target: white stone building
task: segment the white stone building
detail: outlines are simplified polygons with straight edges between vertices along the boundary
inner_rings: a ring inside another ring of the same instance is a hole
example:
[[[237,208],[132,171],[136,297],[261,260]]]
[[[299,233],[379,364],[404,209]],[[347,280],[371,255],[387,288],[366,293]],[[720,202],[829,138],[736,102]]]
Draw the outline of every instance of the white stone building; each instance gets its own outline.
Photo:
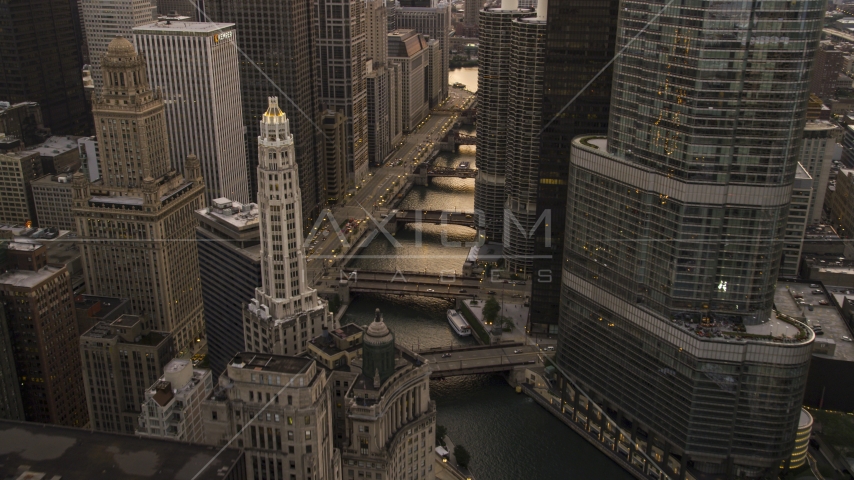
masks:
[[[138,435],[146,437],[157,437],[192,443],[202,443],[204,439],[204,430],[201,412],[201,404],[213,389],[211,370],[194,368],[189,360],[173,359],[164,368],[164,374],[149,388],[145,391],[145,399],[140,413]]]

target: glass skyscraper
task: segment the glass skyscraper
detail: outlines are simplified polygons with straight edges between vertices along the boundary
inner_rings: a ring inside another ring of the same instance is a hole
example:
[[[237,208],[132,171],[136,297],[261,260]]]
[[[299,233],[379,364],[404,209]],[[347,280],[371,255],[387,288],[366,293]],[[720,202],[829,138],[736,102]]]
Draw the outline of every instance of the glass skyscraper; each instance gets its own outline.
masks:
[[[572,143],[568,185],[558,363],[570,381],[564,383],[564,400],[589,422],[632,446],[630,455],[657,465],[674,479],[704,473],[730,478],[775,476],[791,452],[805,385],[813,332],[795,320],[774,317],[773,300],[806,109],[809,75],[824,16],[822,1],[688,1],[678,4],[646,0],[622,0],[619,25],[608,136],[577,136]]]

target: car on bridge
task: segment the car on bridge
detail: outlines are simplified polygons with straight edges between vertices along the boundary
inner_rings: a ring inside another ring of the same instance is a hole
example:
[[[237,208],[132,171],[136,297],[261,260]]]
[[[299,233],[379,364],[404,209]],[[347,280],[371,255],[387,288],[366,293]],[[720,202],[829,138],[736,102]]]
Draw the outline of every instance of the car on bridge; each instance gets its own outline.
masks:
[[[520,354],[525,353],[520,349],[515,349],[514,352],[514,354]]]
[[[493,290],[491,290],[486,293],[489,295],[494,295],[497,293]]]
[[[465,289],[461,289],[460,288],[459,293],[467,293],[467,290]]]
[[[445,353],[440,357],[445,358],[447,358],[452,356],[452,354],[450,353]]]

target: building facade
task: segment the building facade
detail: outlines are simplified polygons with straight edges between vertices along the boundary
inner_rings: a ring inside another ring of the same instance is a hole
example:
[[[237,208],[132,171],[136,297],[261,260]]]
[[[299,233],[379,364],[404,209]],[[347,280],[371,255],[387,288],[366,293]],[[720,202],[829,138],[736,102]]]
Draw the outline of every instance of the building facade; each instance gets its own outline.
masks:
[[[820,98],[825,99],[835,95],[836,91],[838,77],[843,71],[843,65],[845,61],[845,52],[835,48],[833,44],[829,42],[822,42],[815,55],[814,65],[811,70],[810,93],[816,94]]]
[[[131,434],[137,430],[141,407],[145,400],[146,389],[158,379],[164,367],[176,353],[173,336],[168,332],[146,329],[144,319],[135,315],[124,314],[111,321],[98,323],[79,337],[78,356],[83,362],[83,383],[91,428],[96,431]]]
[[[803,134],[803,144],[800,158],[800,162],[809,173],[813,180],[809,223],[820,223],[824,210],[824,203],[834,154],[838,138],[842,135],[841,128],[835,124],[828,121],[816,120],[806,122]]]
[[[348,139],[346,118],[339,112],[332,110],[327,110],[321,116],[321,124],[324,134],[324,169],[326,181],[325,190],[328,204],[335,204],[344,201],[348,186],[347,159],[346,155]]]
[[[26,421],[19,385],[20,384],[15,366],[14,355],[10,336],[8,323],[6,319],[5,309],[0,308],[0,419],[19,421]],[[0,244],[0,256],[7,254],[8,242]],[[5,267],[0,267],[0,271],[5,271]]]
[[[71,186],[72,174],[62,174],[60,175],[48,175],[31,182],[33,200],[39,224],[41,228],[53,227],[63,230],[76,231],[76,226],[71,211],[72,190]]]
[[[430,5],[423,7],[413,7],[399,6],[396,11],[396,29],[412,29],[421,34],[439,42],[439,49],[441,53],[440,62],[437,67],[438,87],[439,93],[438,101],[431,98],[430,107],[434,106],[449,96],[449,87],[448,83],[449,73],[451,20],[451,3],[444,0],[430,0]]]
[[[193,156],[186,158],[183,175],[170,168],[163,101],[148,85],[144,61],[125,38],[116,38],[102,62],[105,76],[104,94],[98,97],[93,107],[98,134],[102,176],[100,181],[91,184],[80,171],[73,176],[73,214],[75,218],[89,293],[132,299],[132,311],[144,317],[144,328],[172,332],[179,350],[196,348],[203,328],[201,287],[195,234],[196,220],[194,212],[203,207],[204,184],[198,159]]]
[[[115,37],[120,36],[130,38],[134,27],[150,23],[156,19],[156,3],[149,0],[81,0],[80,6],[91,69],[91,74],[96,94],[100,93],[105,81],[101,67],[102,58],[107,54],[108,48]]]
[[[208,348],[207,357],[212,374],[216,379],[225,369],[226,363],[237,353],[244,350],[242,316],[245,301],[254,295],[256,287],[261,284],[261,262],[259,221],[257,203],[243,205],[221,197],[209,207],[195,212],[199,225],[196,229],[204,311],[205,331]]]
[[[486,228],[483,232],[486,242],[501,243],[504,229],[504,207],[507,195],[506,191],[508,126],[510,95],[511,61],[513,26],[513,19],[531,16],[531,9],[520,9],[516,0],[504,0],[500,7],[487,8],[479,13],[478,88],[478,134],[476,138],[476,160],[478,175],[475,181],[475,210],[485,217]]]
[[[37,214],[32,194],[32,182],[42,176],[41,161],[37,152],[22,151],[20,152],[0,153],[0,194],[0,223],[12,225],[25,225],[29,222],[34,226],[37,221]]]
[[[543,85],[545,60],[547,2],[542,2],[535,17],[518,18],[512,22],[509,98],[507,125],[506,198],[502,238],[505,263],[508,272],[520,275],[530,274],[533,263],[534,239],[533,232],[537,223],[537,192],[539,176],[540,134],[543,123],[542,118]]]
[[[0,276],[0,301],[4,310],[7,328],[0,335],[7,336],[11,345],[25,419],[30,422],[47,423],[82,428],[88,421],[80,358],[77,352],[77,333],[70,276],[64,265],[47,264],[47,247],[34,243],[13,243],[8,244],[9,270]]]
[[[312,225],[324,203],[321,185],[326,182],[321,176],[320,144],[322,137],[316,120],[320,111],[317,48],[314,41],[316,35],[313,0],[299,0],[291,2],[268,0],[251,3],[241,0],[207,0],[204,7],[209,21],[234,23],[241,39],[239,45],[245,55],[241,61],[239,75],[241,83],[243,110],[243,124],[246,128],[247,157],[249,166],[250,198],[255,200],[257,191],[257,142],[259,121],[268,104],[268,97],[277,93],[283,97],[282,107],[291,121],[296,140],[295,146],[300,175],[299,181],[302,194],[302,217],[307,228]]]
[[[246,478],[334,480],[341,478],[340,453],[333,447],[331,405],[328,373],[309,358],[245,352],[235,355],[212,393],[203,404],[203,416],[207,444],[212,445],[223,445],[235,435],[239,434],[236,445],[246,452]]]
[[[380,166],[391,151],[391,142],[390,131],[391,127],[390,108],[391,101],[390,78],[390,70],[384,66],[378,67],[373,65],[366,75],[366,80],[368,112],[368,131],[369,161],[372,166]]]
[[[202,403],[212,391],[213,387],[211,371],[207,369],[194,368],[190,360],[173,359],[163,368],[163,375],[145,391],[145,400],[142,404],[137,434],[144,437],[163,438],[183,442],[199,444],[204,442],[204,427],[202,419]]]
[[[829,200],[830,214],[830,223],[836,230],[839,236],[844,239],[854,238],[854,170],[850,169],[840,169],[837,175],[836,188]]]
[[[150,84],[160,91],[164,102],[172,168],[178,170],[188,155],[196,155],[200,162],[206,187],[206,205],[216,198],[226,197],[242,203],[249,203],[248,170],[242,118],[234,113],[242,111],[237,34],[233,24],[162,21],[133,28],[134,42],[145,57]]]
[[[715,7],[699,7],[697,19],[681,15],[678,9],[660,11],[645,0],[622,0],[616,60],[608,135],[578,136],[572,141],[564,249],[563,287],[557,361],[564,377],[564,401],[574,409],[574,418],[600,434],[629,444],[627,458],[637,459],[648,473],[665,472],[672,478],[705,475],[751,478],[775,477],[787,463],[793,447],[814,336],[807,326],[772,311],[808,98],[808,73],[825,14],[822,2],[805,2],[798,20],[755,16],[754,5],[728,11],[725,18],[709,16]],[[700,40],[727,24],[734,32],[750,16],[752,43],[735,38],[712,45]],[[780,61],[787,66],[776,78],[742,84],[742,78],[760,79]],[[789,4],[762,4],[762,9],[785,11]],[[778,41],[780,29],[793,32],[786,41]]]
[[[270,97],[268,109],[262,118],[258,146],[259,161],[258,172],[258,203],[260,222],[262,282],[244,312],[244,334],[245,350],[280,355],[295,355],[306,351],[308,339],[320,332],[321,328],[332,324],[332,316],[326,303],[309,284],[301,229],[302,219],[301,198],[294,137],[290,130],[289,119],[279,107],[277,97]]]
[[[91,128],[85,99],[81,72],[82,64],[77,48],[78,44],[72,10],[74,4],[68,0],[44,0],[38,1],[14,0],[0,4],[0,42],[4,46],[0,53],[0,62],[4,67],[0,73],[0,100],[12,102],[38,102],[41,106],[44,123],[54,134],[67,135],[82,135]]]
[[[814,181],[806,169],[799,162],[792,188],[792,196],[787,219],[779,276],[783,278],[797,278],[800,269],[802,252],[804,245],[806,231],[812,209],[811,201]]]
[[[402,132],[407,133],[413,131],[429,112],[429,105],[426,90],[428,80],[425,73],[429,63],[427,41],[422,35],[411,29],[394,30],[388,34],[388,41],[389,63],[397,66],[400,80],[400,89],[396,92],[399,96],[398,110]]]
[[[366,82],[367,39],[366,2],[359,0],[315,0],[316,38],[319,62],[320,102],[323,107],[341,112],[346,119],[348,173],[352,182],[356,185],[368,176],[368,112]]]

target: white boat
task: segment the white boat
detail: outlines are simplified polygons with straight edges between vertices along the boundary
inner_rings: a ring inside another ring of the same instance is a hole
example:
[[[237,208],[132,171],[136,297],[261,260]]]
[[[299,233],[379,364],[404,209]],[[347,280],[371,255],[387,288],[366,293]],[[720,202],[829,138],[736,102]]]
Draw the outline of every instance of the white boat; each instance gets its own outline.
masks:
[[[461,336],[470,336],[472,332],[470,326],[459,311],[450,308],[447,312],[447,318],[451,326],[456,333]]]

